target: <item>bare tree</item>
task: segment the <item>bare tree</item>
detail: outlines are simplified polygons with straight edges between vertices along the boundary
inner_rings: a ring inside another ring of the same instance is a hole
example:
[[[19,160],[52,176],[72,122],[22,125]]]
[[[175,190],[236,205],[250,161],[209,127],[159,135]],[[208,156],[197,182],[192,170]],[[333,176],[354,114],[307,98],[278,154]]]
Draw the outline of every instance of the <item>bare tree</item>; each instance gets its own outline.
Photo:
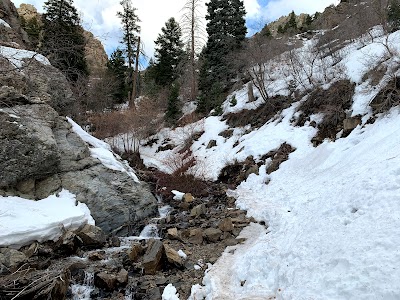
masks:
[[[197,95],[197,53],[199,53],[203,44],[204,31],[204,27],[201,20],[202,20],[200,9],[203,0],[187,0],[182,10],[183,12],[182,20],[181,21],[183,36],[188,47],[189,57],[189,72],[190,96],[190,100],[194,101]]]
[[[270,98],[269,91],[268,92],[269,87],[274,81],[273,72],[276,66],[273,63],[272,59],[286,50],[287,45],[280,40],[277,40],[271,37],[255,36],[249,40],[244,50],[240,56],[241,64],[246,65],[247,73],[250,77],[252,84],[256,87],[265,103]]]
[[[287,77],[293,79],[296,85],[301,87],[305,90],[311,89],[323,84],[328,83],[333,79],[338,79],[345,74],[343,64],[341,63],[344,53],[342,49],[335,50],[325,45],[323,46],[318,46],[318,39],[314,39],[309,41],[306,45],[301,48],[289,50],[284,56],[288,64],[289,68],[286,72]]]

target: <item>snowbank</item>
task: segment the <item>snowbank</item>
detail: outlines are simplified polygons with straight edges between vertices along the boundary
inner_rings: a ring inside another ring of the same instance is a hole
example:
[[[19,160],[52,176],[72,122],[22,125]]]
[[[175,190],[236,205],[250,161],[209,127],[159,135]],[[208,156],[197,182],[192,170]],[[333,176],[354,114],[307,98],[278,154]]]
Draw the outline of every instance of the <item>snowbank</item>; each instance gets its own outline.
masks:
[[[400,299],[400,270],[396,263],[400,258],[398,247],[400,243],[400,180],[400,114],[395,108],[391,113],[363,129],[358,128],[347,138],[333,142],[325,142],[317,148],[304,149],[303,154],[292,157],[270,176],[265,173],[265,166],[260,169],[260,175],[252,175],[235,190],[228,194],[237,198],[237,207],[248,210],[248,214],[268,223],[268,231],[260,225],[253,224],[241,233],[249,240],[242,246],[238,246],[234,254],[226,252],[207,274],[204,280],[207,299],[265,299],[272,297],[283,299]],[[269,178],[270,184],[264,184]]]
[[[83,224],[94,224],[94,221],[90,214],[89,210],[85,204],[79,202],[76,204],[75,196],[66,190],[62,190],[58,195],[52,195],[45,199],[37,201],[28,200],[18,197],[0,197],[0,247],[8,246],[15,248],[19,248],[32,242],[36,241],[40,242],[48,240],[56,240],[61,236],[64,229],[69,229],[73,230],[78,228]]]
[[[228,191],[228,195],[236,198],[237,207],[247,210],[249,215],[266,222],[267,226],[252,224],[241,232],[241,237],[248,239],[244,244],[228,248],[223,255],[206,273],[203,282],[204,286],[193,286],[190,299],[239,299],[243,300],[272,299],[298,300],[305,299],[400,299],[400,270],[397,263],[400,259],[400,167],[400,117],[399,108],[395,108],[385,115],[381,115],[373,124],[365,125],[371,114],[370,102],[379,91],[382,84],[374,87],[369,81],[362,82],[365,73],[382,62],[385,51],[386,36],[381,36],[360,49],[355,42],[347,47],[342,62],[346,69],[346,77],[357,84],[350,115],[363,115],[363,127],[359,126],[347,137],[333,142],[327,140],[315,149],[309,142],[316,131],[307,123],[302,127],[294,127],[291,121],[296,115],[296,104],[282,112],[280,117],[249,133],[243,133],[236,127],[231,138],[222,141],[214,130],[207,130],[192,147],[194,154],[205,159],[209,173],[214,177],[223,165],[235,159],[241,161],[250,154],[254,159],[285,142],[297,148],[277,171],[267,175],[268,160],[259,168],[259,175],[252,174],[234,190]],[[388,45],[400,51],[399,31],[388,36]],[[243,90],[236,92],[237,108],[249,107]],[[384,62],[390,71],[398,66],[398,58],[394,57]],[[217,146],[207,150],[207,140],[216,138]],[[228,106],[230,96],[224,104],[225,109],[231,111],[236,109]],[[233,146],[232,141],[238,141],[238,146]],[[333,82],[327,82],[326,87]]]
[[[12,48],[10,47],[0,46],[0,56],[2,56],[6,58],[9,62],[17,68],[22,68],[24,59],[35,59],[39,62],[45,65],[50,65],[50,63],[48,59],[44,56],[35,52],[21,49]]]
[[[85,131],[76,123],[71,119],[67,117],[67,118],[73,129],[75,133],[76,133],[80,136],[82,140],[89,144],[92,157],[99,159],[104,166],[112,170],[123,172],[128,174],[135,182],[140,182],[134,171],[127,163],[122,163],[120,157],[113,153],[109,144],[94,137]]]

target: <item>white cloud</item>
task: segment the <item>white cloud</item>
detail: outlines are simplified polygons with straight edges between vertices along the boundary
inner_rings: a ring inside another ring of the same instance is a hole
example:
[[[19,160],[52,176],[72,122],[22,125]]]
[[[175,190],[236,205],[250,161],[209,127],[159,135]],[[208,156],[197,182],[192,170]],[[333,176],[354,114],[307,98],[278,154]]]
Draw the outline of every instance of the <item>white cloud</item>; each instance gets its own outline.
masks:
[[[94,33],[103,43],[106,49],[109,54],[117,47],[122,35],[120,29],[121,27],[120,20],[115,14],[122,9],[119,3],[121,0],[75,0],[74,3],[78,10],[82,15],[84,27]],[[133,6],[137,8],[137,13],[140,19],[141,33],[142,40],[145,48],[145,52],[149,57],[153,56],[154,48],[154,41],[157,37],[165,23],[170,17],[174,17],[179,21],[182,14],[181,10],[187,0],[132,0]],[[293,10],[297,13],[305,12],[310,13],[321,11],[327,6],[340,0],[244,0],[248,21],[251,20],[253,24],[257,24],[260,28],[267,22],[273,21],[283,15],[287,14]],[[32,4],[42,13],[44,0],[12,0],[17,7],[22,3],[28,3]],[[201,11],[205,14],[204,6]],[[264,3],[263,7],[260,3]]]
[[[244,0],[244,3],[248,19],[258,15],[260,11],[261,7],[257,0]]]

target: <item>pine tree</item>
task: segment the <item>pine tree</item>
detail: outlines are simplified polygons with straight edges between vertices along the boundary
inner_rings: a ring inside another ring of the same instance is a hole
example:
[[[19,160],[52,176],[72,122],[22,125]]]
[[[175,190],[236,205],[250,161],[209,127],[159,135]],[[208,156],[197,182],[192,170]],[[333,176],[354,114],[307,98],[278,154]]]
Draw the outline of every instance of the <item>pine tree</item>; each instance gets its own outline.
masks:
[[[131,69],[136,59],[136,49],[137,49],[140,30],[140,26],[137,23],[141,21],[136,14],[137,9],[132,6],[131,0],[123,0],[119,3],[123,6],[123,11],[116,14],[121,20],[123,32],[123,37],[122,42],[125,46],[124,50],[128,61],[128,65],[129,69]]]
[[[282,25],[279,25],[277,29],[277,33],[280,34],[284,34],[286,32],[283,26],[282,28]]]
[[[313,18],[308,14],[306,15],[305,24],[307,26],[311,26],[312,22],[313,22]]]
[[[73,0],[49,0],[43,4],[46,12],[42,15],[43,29],[43,35],[41,53],[47,55],[53,65],[61,70],[67,77],[71,81],[75,82],[89,74],[86,62],[84,49],[85,45],[85,40],[83,34],[83,29],[80,25],[80,20],[76,9],[73,5]]]
[[[162,29],[162,34],[160,34],[155,42],[156,46],[155,52],[156,62],[155,71],[156,75],[155,79],[156,83],[162,86],[169,86],[177,79],[178,75],[178,67],[183,58],[184,51],[183,50],[183,44],[181,40],[182,35],[181,30],[179,25],[174,18],[170,18]]]
[[[179,86],[175,83],[176,84],[172,84],[169,94],[168,98],[168,102],[167,111],[165,115],[167,122],[171,124],[171,125],[175,125],[178,119],[181,114],[181,111],[179,105]]]
[[[121,49],[117,48],[111,55],[107,63],[108,71],[114,76],[117,81],[117,88],[113,94],[115,100],[119,103],[121,103],[127,99],[128,93],[128,87],[126,81],[127,66],[125,64],[125,57],[123,52]]]
[[[245,26],[245,11],[243,1],[239,0],[212,0],[207,4],[207,12],[206,19],[208,20],[207,27],[208,38],[206,46],[202,54],[202,66],[200,71],[199,86],[201,94],[198,104],[198,110],[202,112],[207,112],[214,108],[219,107],[222,101],[221,93],[229,87],[230,81],[235,74],[233,70],[234,68],[228,57],[236,50],[240,49],[245,38],[247,30]]]
[[[391,31],[393,31],[400,30],[400,1],[398,0],[392,0],[388,8],[388,16],[387,14],[389,26]]]
[[[296,32],[298,28],[297,25],[296,16],[294,12],[295,11],[292,11],[289,16],[289,20],[288,21],[285,25],[284,27],[284,31],[286,32],[290,31],[291,32]]]
[[[272,34],[267,24],[261,31],[262,36],[269,37],[273,36],[272,35]]]
[[[30,43],[33,50],[36,50],[37,46],[39,45],[40,35],[43,26],[40,22],[36,16],[31,18],[27,20],[22,16],[20,16],[21,25],[24,30],[25,30],[29,37]]]
[[[73,5],[73,0],[49,0],[44,3],[44,8],[46,12],[44,15],[46,20],[52,22],[56,21],[57,22],[61,22],[67,24],[71,26],[75,25],[79,25],[80,19],[76,9]]]

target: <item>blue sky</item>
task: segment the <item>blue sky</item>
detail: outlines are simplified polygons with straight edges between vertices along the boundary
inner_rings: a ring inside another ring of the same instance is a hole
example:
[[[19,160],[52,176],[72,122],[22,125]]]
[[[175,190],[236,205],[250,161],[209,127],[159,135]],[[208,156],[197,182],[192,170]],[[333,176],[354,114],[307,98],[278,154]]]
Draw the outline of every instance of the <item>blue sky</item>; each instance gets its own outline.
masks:
[[[120,22],[116,15],[117,11],[121,11],[120,0],[75,0],[74,3],[82,17],[84,27],[95,34],[102,42],[109,55],[118,45],[121,39]],[[247,14],[246,19],[250,35],[262,28],[265,24],[291,12],[293,10],[297,13],[307,13],[312,14],[318,11],[323,11],[325,7],[339,1],[337,0],[244,0]],[[132,0],[133,6],[137,8],[137,13],[141,21],[141,36],[144,43],[145,52],[149,58],[154,54],[154,42],[161,31],[161,28],[170,17],[174,17],[179,21],[182,14],[181,10],[187,0]],[[18,8],[21,3],[26,3],[33,4],[41,13],[44,0],[11,0]],[[200,11],[204,16],[206,11],[204,6]]]

